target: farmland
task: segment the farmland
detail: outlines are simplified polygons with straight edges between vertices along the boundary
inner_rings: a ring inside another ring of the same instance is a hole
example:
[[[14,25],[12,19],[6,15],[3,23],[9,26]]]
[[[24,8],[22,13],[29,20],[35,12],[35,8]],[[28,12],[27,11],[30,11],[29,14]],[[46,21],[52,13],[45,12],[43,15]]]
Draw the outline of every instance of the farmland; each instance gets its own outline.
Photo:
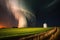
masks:
[[[0,29],[0,39],[3,38],[9,37],[20,36],[20,37],[23,36],[36,34],[48,31],[49,30],[53,28],[6,28],[4,29]]]

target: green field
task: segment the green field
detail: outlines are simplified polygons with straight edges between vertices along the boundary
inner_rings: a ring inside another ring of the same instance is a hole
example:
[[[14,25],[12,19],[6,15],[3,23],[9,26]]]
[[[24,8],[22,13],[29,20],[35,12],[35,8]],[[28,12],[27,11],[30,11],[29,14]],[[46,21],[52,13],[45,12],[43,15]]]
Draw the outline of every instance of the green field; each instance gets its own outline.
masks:
[[[19,36],[23,36],[28,35],[35,34],[47,31],[51,29],[52,28],[8,28],[6,29],[0,29],[0,38],[9,37]]]

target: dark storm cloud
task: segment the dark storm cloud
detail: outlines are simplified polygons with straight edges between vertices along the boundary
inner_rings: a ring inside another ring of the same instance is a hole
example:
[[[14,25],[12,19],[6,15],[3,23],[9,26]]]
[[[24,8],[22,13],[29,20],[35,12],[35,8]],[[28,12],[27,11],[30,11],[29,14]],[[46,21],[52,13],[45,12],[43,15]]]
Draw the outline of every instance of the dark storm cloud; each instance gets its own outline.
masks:
[[[11,13],[12,12],[8,11],[6,4],[6,0],[0,0],[0,25],[2,22],[2,26],[4,23],[4,25],[9,27],[16,26],[17,22],[14,17]]]
[[[28,9],[34,13],[36,17],[36,22],[35,20],[36,26],[43,26],[41,25],[45,22],[50,26],[60,26],[60,0],[24,0],[24,4]],[[17,24],[17,22],[14,17],[11,13],[10,10],[9,12],[5,4],[5,0],[0,0],[0,24],[1,22],[4,23],[6,25],[11,25],[9,26],[13,25],[11,26],[17,26],[14,24]],[[30,27],[30,20],[28,23]]]
[[[36,16],[36,21],[37,25],[36,23],[37,26],[43,26],[41,25],[45,22],[50,26],[60,26],[60,20],[59,22],[60,18],[60,1],[58,0],[25,0],[26,3],[29,9],[33,11]]]

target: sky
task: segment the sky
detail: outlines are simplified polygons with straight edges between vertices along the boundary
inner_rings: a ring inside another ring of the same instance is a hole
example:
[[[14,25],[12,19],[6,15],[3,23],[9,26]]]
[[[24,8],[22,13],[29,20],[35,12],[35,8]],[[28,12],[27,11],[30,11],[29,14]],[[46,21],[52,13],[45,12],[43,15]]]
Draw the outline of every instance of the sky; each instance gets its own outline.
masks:
[[[23,1],[19,1],[19,4],[21,4],[23,7],[27,8],[29,11],[33,12],[33,14],[36,16],[36,21],[32,21],[33,24],[30,24],[32,22],[28,21],[28,26],[32,26],[35,25],[37,28],[38,26],[43,26],[43,23],[47,23],[48,26],[60,26],[60,0],[23,0]],[[5,22],[7,26],[11,26],[12,25],[12,26],[17,26],[18,21],[14,17],[12,14],[7,14],[10,13],[6,7],[4,2],[0,0],[0,24],[2,26],[2,24],[5,25]],[[22,2],[20,3],[20,2]],[[22,3],[22,4],[21,3]],[[35,23],[35,24],[34,24]]]
[[[0,0],[0,27],[5,28],[3,27],[9,28],[7,27],[17,26],[17,22],[14,17],[11,13],[10,10],[9,12],[6,6],[5,0]]]
[[[36,26],[42,26],[43,23],[47,23],[49,27],[50,26],[60,26],[60,1],[58,0],[25,0],[25,2],[28,8],[29,9],[34,12],[34,13],[36,16]]]

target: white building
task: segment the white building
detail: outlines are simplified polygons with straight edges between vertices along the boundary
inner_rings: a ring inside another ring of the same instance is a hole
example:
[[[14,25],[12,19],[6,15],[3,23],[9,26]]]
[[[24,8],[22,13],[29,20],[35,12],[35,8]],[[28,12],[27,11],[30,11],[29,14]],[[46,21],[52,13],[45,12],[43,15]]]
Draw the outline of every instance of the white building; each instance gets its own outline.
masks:
[[[43,28],[47,28],[47,23],[44,23],[43,26]]]

